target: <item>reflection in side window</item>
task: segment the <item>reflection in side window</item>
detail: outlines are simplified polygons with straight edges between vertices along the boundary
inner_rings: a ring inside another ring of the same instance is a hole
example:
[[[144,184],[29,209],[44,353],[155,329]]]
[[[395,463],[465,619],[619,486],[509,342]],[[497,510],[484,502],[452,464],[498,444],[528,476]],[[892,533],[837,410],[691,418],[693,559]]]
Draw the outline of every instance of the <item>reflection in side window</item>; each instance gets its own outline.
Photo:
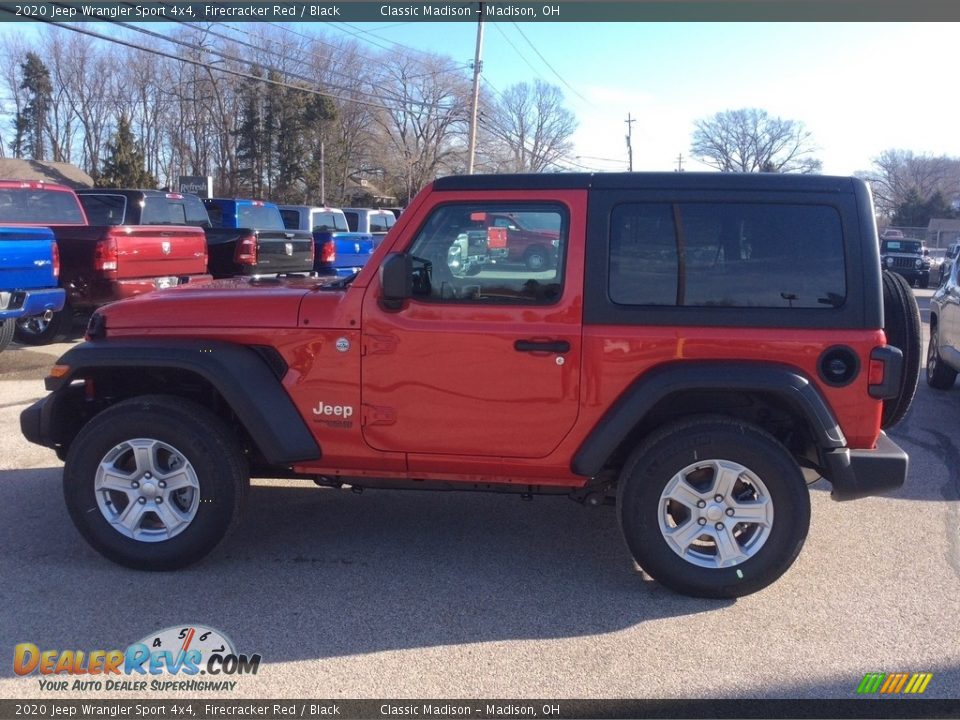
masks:
[[[550,304],[558,301],[562,291],[562,275],[568,222],[566,210],[560,205],[491,203],[445,204],[432,212],[408,251],[414,258],[415,269],[414,296],[424,301],[443,302]]]
[[[830,206],[808,205],[728,203],[626,204],[614,209],[611,220],[610,295],[615,303],[637,305],[674,305],[698,307],[738,307],[827,309],[844,304],[846,291],[842,228],[838,211]]]

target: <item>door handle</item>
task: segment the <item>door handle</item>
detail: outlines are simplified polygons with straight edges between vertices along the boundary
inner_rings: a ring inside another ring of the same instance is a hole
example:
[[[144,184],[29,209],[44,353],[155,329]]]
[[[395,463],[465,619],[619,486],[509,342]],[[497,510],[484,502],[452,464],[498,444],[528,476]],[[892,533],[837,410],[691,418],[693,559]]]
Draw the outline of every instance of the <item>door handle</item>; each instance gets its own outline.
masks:
[[[557,341],[549,340],[545,341],[523,340],[517,340],[514,344],[514,349],[519,352],[542,352],[565,353],[570,352],[570,343],[566,341]]]

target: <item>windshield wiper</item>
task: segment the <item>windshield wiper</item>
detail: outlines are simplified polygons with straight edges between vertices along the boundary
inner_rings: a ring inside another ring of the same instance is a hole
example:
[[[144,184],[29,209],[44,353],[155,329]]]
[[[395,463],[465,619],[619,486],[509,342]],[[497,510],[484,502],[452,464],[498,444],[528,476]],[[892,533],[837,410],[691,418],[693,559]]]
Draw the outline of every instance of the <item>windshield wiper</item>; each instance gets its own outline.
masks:
[[[359,275],[359,270],[350,275],[339,279],[331,283],[318,286],[318,290],[342,289],[350,285],[354,279]]]

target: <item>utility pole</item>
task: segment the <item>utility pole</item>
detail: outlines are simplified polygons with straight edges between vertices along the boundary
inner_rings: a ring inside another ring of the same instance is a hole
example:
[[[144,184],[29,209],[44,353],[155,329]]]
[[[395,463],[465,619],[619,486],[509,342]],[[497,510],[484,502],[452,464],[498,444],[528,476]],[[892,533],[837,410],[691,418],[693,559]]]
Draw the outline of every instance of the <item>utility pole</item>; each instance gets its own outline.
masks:
[[[468,174],[472,175],[474,171],[474,162],[476,145],[478,106],[482,61],[481,57],[483,36],[483,2],[479,2],[478,24],[474,65],[473,86],[471,110],[468,157]]]
[[[681,152],[677,157],[677,172],[683,172],[683,157]]]
[[[321,140],[320,151],[320,167],[321,171],[320,178],[320,184],[321,204],[326,207],[325,196],[325,143]]]
[[[630,113],[628,113],[628,117],[626,121],[628,128],[628,132],[626,136],[626,142],[628,150],[628,157],[629,161],[628,168],[629,173],[633,171],[633,160],[632,137],[632,124],[637,121],[631,117]]]

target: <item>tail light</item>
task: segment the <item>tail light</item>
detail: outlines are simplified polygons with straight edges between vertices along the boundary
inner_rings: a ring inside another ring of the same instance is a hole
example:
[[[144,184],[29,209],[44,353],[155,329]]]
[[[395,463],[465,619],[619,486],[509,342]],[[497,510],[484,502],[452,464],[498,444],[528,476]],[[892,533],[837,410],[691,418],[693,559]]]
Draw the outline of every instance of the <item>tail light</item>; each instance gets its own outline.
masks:
[[[323,243],[320,249],[320,253],[319,262],[326,264],[333,264],[336,260],[336,245],[334,239],[329,239]]]
[[[257,244],[255,235],[246,235],[239,240],[236,247],[234,255],[234,260],[237,264],[254,266],[258,263]]]
[[[111,271],[116,271],[118,268],[118,256],[117,243],[114,238],[107,237],[101,240],[95,245],[94,264],[95,269],[102,272]]]
[[[58,245],[56,241],[52,242],[52,262],[53,274],[55,278],[59,278],[60,274],[60,257]]]
[[[904,370],[904,356],[901,350],[893,346],[877,347],[871,351],[868,368],[868,393],[871,397],[879,399],[889,399],[897,397],[901,391],[900,385]]]

